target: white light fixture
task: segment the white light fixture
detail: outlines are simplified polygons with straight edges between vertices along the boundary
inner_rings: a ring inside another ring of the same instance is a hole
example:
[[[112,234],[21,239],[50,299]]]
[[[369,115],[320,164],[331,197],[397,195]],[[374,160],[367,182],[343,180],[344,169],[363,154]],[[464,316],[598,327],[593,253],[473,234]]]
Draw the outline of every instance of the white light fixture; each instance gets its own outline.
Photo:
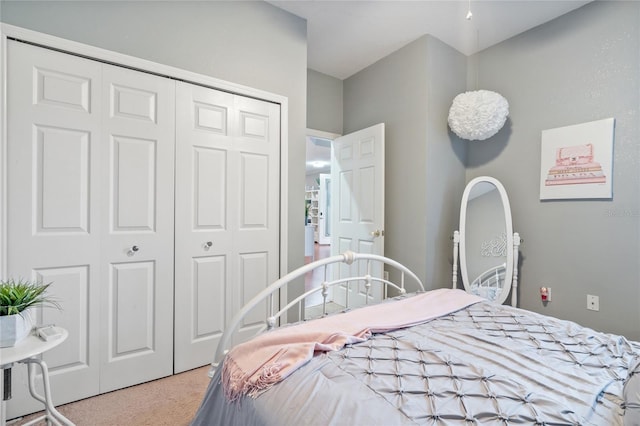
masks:
[[[449,126],[454,133],[463,139],[472,140],[484,140],[489,138],[496,134],[505,124],[509,111],[509,105],[506,99],[496,92],[485,90],[478,90],[476,91],[471,91],[460,94],[455,97],[449,112],[448,121]]]
[[[315,160],[317,161],[309,161],[306,163],[307,165],[308,166],[319,169],[327,167],[331,164],[329,163],[331,162]]]

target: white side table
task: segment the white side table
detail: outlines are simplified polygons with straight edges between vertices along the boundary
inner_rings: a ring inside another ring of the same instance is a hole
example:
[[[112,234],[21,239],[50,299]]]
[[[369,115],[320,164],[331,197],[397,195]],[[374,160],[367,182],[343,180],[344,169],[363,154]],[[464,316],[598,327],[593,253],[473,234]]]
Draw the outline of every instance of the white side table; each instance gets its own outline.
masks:
[[[48,368],[45,362],[40,359],[39,355],[61,344],[68,336],[68,332],[64,329],[59,327],[55,327],[62,335],[52,340],[44,341],[33,333],[12,347],[4,348],[0,348],[0,380],[4,380],[4,370],[12,368],[13,364],[18,363],[26,364],[28,368],[28,378],[29,390],[32,397],[45,405],[45,414],[22,426],[32,425],[46,418],[47,424],[52,423],[58,425],[74,426],[74,424],[57,411],[52,403],[49,379]],[[40,366],[43,379],[44,397],[37,393],[35,385],[36,365]],[[6,425],[6,419],[5,402],[3,398],[4,393],[2,384],[0,381],[0,426]]]

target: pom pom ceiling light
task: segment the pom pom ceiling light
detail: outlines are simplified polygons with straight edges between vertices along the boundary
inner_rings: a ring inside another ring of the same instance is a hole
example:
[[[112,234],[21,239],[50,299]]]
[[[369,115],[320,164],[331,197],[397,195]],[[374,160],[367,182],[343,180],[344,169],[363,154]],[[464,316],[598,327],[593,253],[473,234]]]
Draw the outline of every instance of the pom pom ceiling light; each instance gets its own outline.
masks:
[[[507,100],[498,93],[486,90],[479,90],[477,91],[471,91],[460,94],[455,97],[449,112],[448,123],[452,131],[462,139],[473,140],[484,140],[489,138],[496,134],[504,125],[509,112],[508,110],[509,106]]]

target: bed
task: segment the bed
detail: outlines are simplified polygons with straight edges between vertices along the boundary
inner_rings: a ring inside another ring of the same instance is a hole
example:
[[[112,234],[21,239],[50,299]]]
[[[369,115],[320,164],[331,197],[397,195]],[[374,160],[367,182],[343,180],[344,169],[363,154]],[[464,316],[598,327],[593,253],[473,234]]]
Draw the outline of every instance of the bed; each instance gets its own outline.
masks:
[[[504,280],[506,272],[506,263],[504,263],[492,267],[483,272],[471,282],[470,286],[468,291],[474,294],[490,300],[494,300],[498,299],[499,293],[504,287]]]
[[[316,261],[286,275],[254,298],[234,317],[220,343],[211,372],[212,378],[192,425],[486,425],[640,425],[640,345],[621,336],[601,333],[579,325],[510,306],[501,305],[456,289],[423,290],[419,279],[407,268],[389,258],[348,252],[342,255]],[[350,275],[325,280],[319,290],[326,301],[333,286],[354,285],[367,295],[373,285],[385,285],[398,295],[379,304],[351,309],[317,319],[276,327],[279,320],[294,302],[277,311],[271,310],[264,321],[266,330],[251,340],[229,349],[234,333],[252,307],[261,306],[282,288],[315,268],[341,268],[338,264],[349,264]],[[371,274],[379,263],[397,281]]]

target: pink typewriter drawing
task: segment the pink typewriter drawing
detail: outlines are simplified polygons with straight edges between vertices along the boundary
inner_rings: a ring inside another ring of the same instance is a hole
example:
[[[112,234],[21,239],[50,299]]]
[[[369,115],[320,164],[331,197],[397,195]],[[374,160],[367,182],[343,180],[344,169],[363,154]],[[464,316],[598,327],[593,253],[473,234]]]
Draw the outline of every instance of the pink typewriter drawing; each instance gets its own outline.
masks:
[[[556,155],[555,165],[549,169],[545,183],[546,186],[579,184],[590,183],[605,183],[606,179],[600,163],[594,161],[593,148],[593,144],[587,144],[557,148]]]

